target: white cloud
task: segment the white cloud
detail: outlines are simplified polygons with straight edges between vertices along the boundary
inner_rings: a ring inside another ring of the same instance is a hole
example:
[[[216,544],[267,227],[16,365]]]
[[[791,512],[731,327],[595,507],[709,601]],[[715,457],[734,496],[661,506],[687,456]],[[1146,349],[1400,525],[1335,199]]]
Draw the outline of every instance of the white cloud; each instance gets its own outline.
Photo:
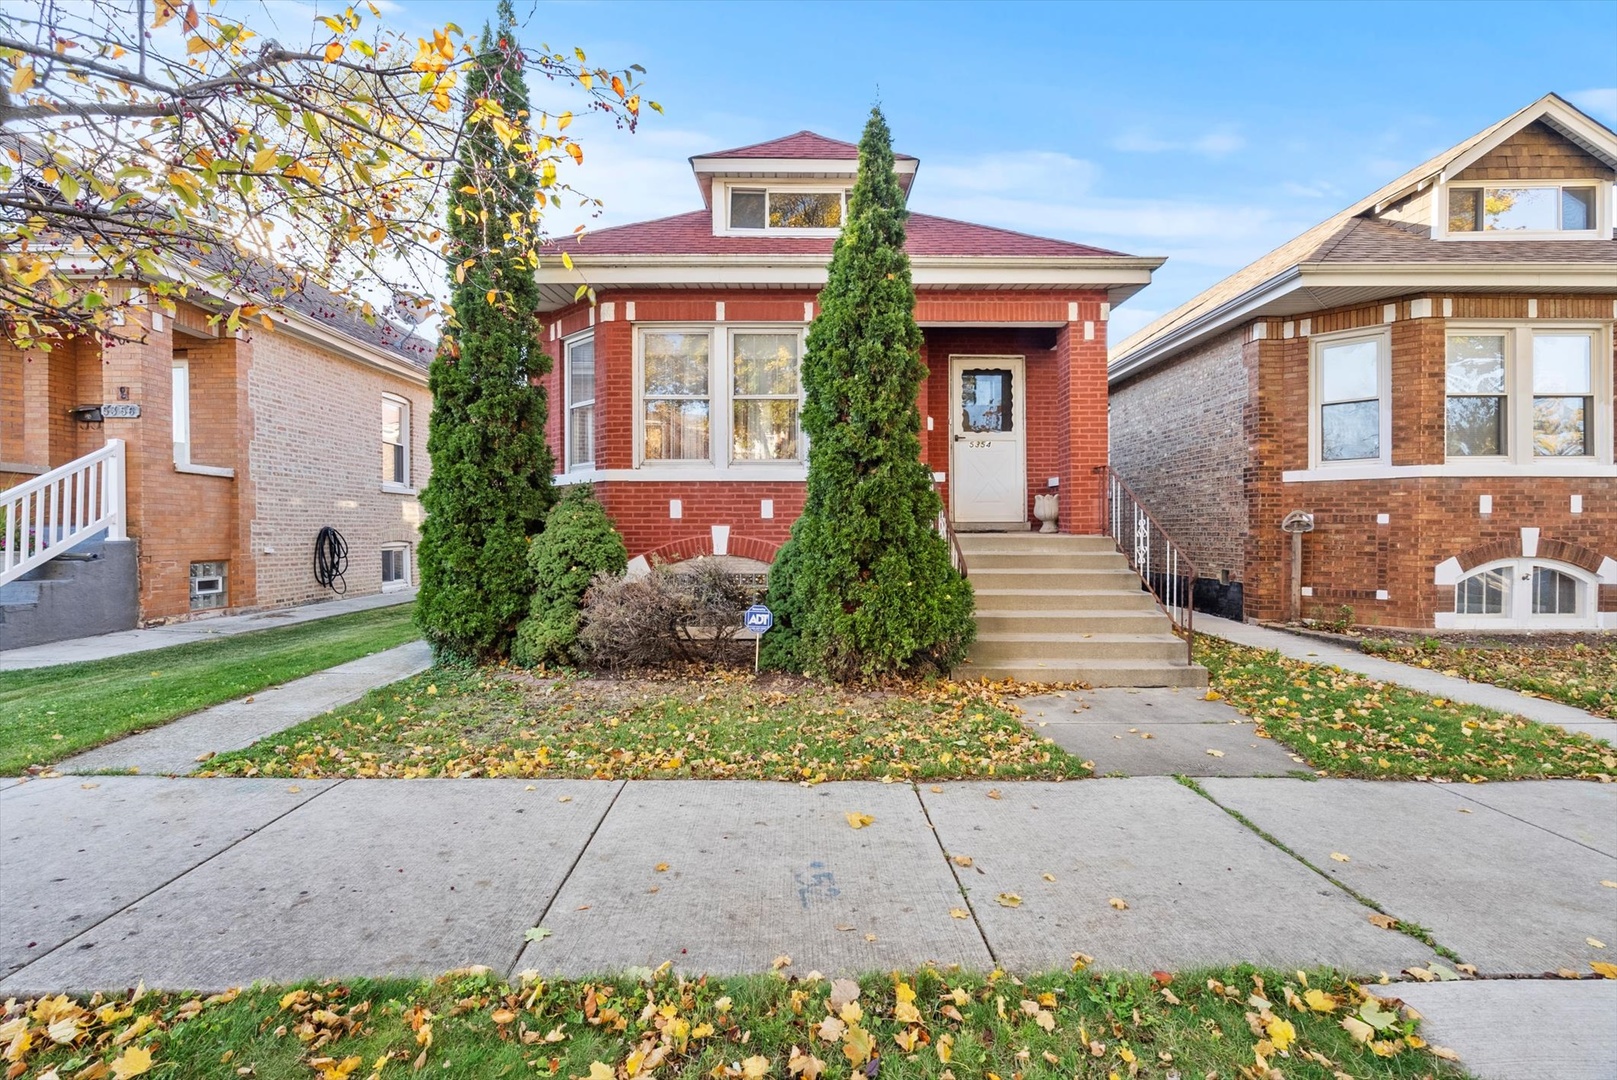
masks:
[[[1586,112],[1612,120],[1617,119],[1617,87],[1587,89],[1567,94],[1567,99],[1575,105]]]
[[[596,217],[590,208],[577,207],[578,199],[563,197],[563,207],[551,211],[545,224],[552,235],[563,235],[579,224],[595,228],[632,223],[700,209],[703,205],[687,157],[728,145],[720,138],[690,130],[661,128],[647,125],[634,134],[603,125],[593,131],[583,130],[577,122],[568,132],[580,139],[585,158],[581,168],[563,167],[560,178],[577,186],[580,192],[605,203]]]
[[[1113,148],[1121,151],[1138,153],[1189,152],[1211,157],[1225,156],[1247,146],[1244,137],[1228,127],[1219,127],[1195,137],[1183,138],[1163,138],[1143,129],[1136,129],[1117,136],[1112,142]]]
[[[1041,151],[1013,151],[972,161],[930,165],[923,161],[917,182],[930,190],[951,192],[955,194],[1016,191],[1063,190],[1073,195],[1089,190],[1099,170],[1093,163],[1061,153]]]
[[[1335,185],[1327,181],[1316,181],[1309,183],[1300,183],[1293,181],[1284,181],[1280,186],[1282,193],[1299,198],[1341,198],[1341,190]]]

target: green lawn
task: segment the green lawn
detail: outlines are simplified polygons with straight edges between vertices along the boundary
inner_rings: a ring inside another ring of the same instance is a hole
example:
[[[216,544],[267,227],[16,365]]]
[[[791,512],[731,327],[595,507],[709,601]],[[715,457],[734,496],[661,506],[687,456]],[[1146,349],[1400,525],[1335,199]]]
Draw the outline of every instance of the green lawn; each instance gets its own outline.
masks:
[[[1486,639],[1458,642],[1431,637],[1415,641],[1400,639],[1366,639],[1360,647],[1367,653],[1478,682],[1486,682],[1577,707],[1606,718],[1617,719],[1617,634]]]
[[[0,1028],[13,1078],[158,1075],[166,1080],[229,1076],[331,1080],[421,1076],[462,1078],[541,1077],[563,1080],[809,1080],[877,1076],[892,1080],[1084,1080],[1283,1076],[1290,1079],[1461,1077],[1450,1051],[1423,1043],[1416,1018],[1396,1005],[1379,1006],[1357,985],[1331,972],[1285,973],[1239,968],[1147,976],[1064,973],[1016,979],[997,972],[987,977],[929,968],[834,982],[815,976],[796,979],[789,965],[777,975],[685,980],[662,970],[600,980],[506,983],[478,968],[449,974],[435,981],[333,981],[204,997],[160,994],[74,1000],[64,997],[8,1003]]]
[[[1433,697],[1336,668],[1303,662],[1203,635],[1197,638],[1197,660],[1210,669],[1210,690],[1258,722],[1259,731],[1281,741],[1325,774],[1373,779],[1438,779],[1468,781],[1563,777],[1607,781],[1617,779],[1617,749],[1591,737],[1478,707]]]
[[[126,734],[162,724],[186,714],[419,638],[408,603],[209,641],[194,642],[108,660],[0,673],[0,775],[15,775],[31,765],[49,763]]]
[[[762,779],[807,782],[856,779],[1068,778],[1090,775],[1087,764],[1020,726],[1014,707],[983,684],[946,684],[886,689],[846,689],[805,679],[723,672],[680,677],[542,680],[498,670],[437,669],[374,692],[361,701],[207,762],[207,775],[301,777],[531,777]]]

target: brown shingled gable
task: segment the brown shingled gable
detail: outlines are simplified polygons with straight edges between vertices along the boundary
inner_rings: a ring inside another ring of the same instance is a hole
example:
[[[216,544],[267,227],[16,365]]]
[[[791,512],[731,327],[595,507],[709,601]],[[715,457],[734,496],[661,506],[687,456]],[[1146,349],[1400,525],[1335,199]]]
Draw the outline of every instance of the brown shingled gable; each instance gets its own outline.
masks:
[[[743,159],[786,158],[856,160],[858,156],[858,144],[832,139],[804,129],[794,134],[751,145],[697,155],[696,158],[734,158]],[[912,156],[895,153],[895,160],[918,160]]]

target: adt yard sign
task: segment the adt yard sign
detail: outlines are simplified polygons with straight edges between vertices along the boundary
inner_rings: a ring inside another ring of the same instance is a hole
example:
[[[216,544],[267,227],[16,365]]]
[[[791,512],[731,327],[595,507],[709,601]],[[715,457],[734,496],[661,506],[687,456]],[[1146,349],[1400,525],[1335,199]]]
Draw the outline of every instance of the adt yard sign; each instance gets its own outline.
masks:
[[[759,670],[759,661],[762,635],[773,627],[773,615],[770,609],[762,604],[754,604],[745,611],[743,617],[743,628],[755,634],[755,672]]]

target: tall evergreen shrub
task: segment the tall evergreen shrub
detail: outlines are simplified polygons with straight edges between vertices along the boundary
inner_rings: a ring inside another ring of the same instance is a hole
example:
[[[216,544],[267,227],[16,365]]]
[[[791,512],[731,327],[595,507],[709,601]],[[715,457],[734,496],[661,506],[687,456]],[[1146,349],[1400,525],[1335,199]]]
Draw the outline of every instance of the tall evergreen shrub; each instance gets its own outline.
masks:
[[[895,169],[889,128],[879,108],[873,109],[860,143],[858,174],[805,351],[803,426],[810,442],[806,505],[772,576],[770,597],[785,617],[780,638],[771,645],[770,658],[777,666],[796,666],[842,679],[950,668],[962,658],[975,632],[972,588],[951,565],[948,544],[934,529],[941,503],[921,454],[918,394],[927,369],[920,356],[921,335],[913,315],[915,299],[909,260],[904,250],[907,213]]]
[[[421,588],[416,604],[416,620],[440,657],[480,660],[504,657],[533,594],[527,547],[553,501],[553,459],[545,441],[546,394],[530,380],[549,371],[552,362],[539,344],[538,291],[531,267],[506,247],[502,229],[511,214],[530,214],[539,187],[531,169],[498,138],[489,118],[473,119],[473,101],[485,96],[498,102],[521,143],[530,139],[527,89],[510,3],[500,0],[497,35],[485,26],[476,59],[465,77],[468,116],[448,214],[448,264],[454,311],[428,377],[434,400],[427,441],[433,472],[421,500],[426,513],[419,549]]]

